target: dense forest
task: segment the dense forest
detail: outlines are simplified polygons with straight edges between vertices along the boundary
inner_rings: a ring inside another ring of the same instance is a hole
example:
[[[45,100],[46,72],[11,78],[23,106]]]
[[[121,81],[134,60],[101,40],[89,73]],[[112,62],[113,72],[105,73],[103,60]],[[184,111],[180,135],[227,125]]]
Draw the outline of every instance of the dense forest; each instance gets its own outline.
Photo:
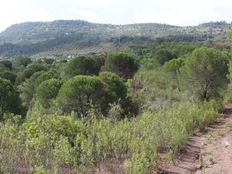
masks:
[[[232,101],[231,89],[232,71],[232,56],[230,46],[223,43],[209,41],[201,42],[194,40],[177,40],[172,37],[164,37],[145,45],[133,45],[122,51],[116,51],[99,54],[82,55],[71,59],[33,59],[29,57],[20,57],[0,60],[0,173],[33,173],[37,174],[74,173],[113,173],[146,174],[158,172],[160,160],[169,164],[190,136],[214,122],[220,115],[224,108],[224,104]],[[215,23],[208,23],[205,28]],[[230,39],[232,35],[229,31],[228,38]],[[83,25],[92,25],[84,22]]]

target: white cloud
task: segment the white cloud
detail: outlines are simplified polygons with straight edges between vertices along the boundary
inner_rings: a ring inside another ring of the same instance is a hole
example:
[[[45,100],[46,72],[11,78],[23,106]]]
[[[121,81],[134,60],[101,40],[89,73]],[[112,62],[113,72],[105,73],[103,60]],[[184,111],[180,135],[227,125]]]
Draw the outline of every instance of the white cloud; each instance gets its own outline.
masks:
[[[56,19],[47,12],[41,9],[33,9],[26,5],[24,0],[20,1],[9,0],[2,3],[1,2],[0,11],[0,17],[1,15],[0,24],[0,31],[13,24],[28,21],[42,21],[40,20],[47,21]]]

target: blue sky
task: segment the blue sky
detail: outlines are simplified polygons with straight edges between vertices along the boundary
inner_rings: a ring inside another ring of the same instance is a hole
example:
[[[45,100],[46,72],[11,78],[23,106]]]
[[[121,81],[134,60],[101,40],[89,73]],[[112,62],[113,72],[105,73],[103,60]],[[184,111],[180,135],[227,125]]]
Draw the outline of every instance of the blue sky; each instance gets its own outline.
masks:
[[[2,0],[0,8],[0,32],[13,24],[30,21],[50,21],[60,19],[80,19],[98,23],[124,24],[153,22],[184,26],[191,25],[196,25],[204,22],[224,20],[231,23],[232,13],[231,14],[232,6],[232,0]]]

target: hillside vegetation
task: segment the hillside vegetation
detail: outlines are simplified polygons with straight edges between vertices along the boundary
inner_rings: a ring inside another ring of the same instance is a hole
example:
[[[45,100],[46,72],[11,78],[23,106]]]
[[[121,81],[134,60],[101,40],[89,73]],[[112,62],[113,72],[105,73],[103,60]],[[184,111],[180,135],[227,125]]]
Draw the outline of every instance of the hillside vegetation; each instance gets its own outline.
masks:
[[[212,41],[226,41],[226,32],[229,28],[229,24],[225,22],[213,22],[191,27],[182,27],[163,24],[149,23],[141,24],[121,25],[97,24],[79,20],[74,21],[70,20],[58,20],[60,21],[46,22],[31,22],[13,25],[4,31],[0,33],[0,57],[33,56],[37,58],[41,57],[65,57],[91,53],[99,53],[111,51],[118,49],[121,50],[132,45],[144,45],[152,43],[158,39],[156,38],[165,38],[169,40],[180,41],[186,41],[190,42],[195,41],[199,42]],[[105,50],[101,48],[105,46]]]

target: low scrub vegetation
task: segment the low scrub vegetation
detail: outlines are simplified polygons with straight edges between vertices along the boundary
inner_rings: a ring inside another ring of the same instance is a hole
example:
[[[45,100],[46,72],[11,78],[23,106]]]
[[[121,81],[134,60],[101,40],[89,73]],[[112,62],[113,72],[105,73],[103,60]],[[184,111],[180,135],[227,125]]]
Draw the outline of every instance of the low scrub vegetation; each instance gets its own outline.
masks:
[[[116,121],[110,118],[100,117],[102,118],[96,118],[97,113],[93,111],[88,112],[88,119],[84,118],[76,120],[72,115],[68,116],[41,115],[40,111],[34,111],[30,112],[22,124],[19,125],[20,119],[16,116],[10,119],[6,119],[0,130],[1,165],[0,169],[2,173],[16,173],[20,169],[29,171],[42,169],[49,173],[63,173],[68,169],[74,171],[85,172],[92,171],[93,173],[99,170],[110,170],[116,172],[121,169],[128,173],[150,173],[157,168],[156,160],[158,149],[164,149],[174,155],[186,141],[189,136],[199,129],[204,127],[215,121],[218,116],[218,109],[221,109],[214,100],[209,102],[205,102],[200,105],[189,103],[181,103],[166,111],[152,112],[146,112],[135,118],[127,119]]]

